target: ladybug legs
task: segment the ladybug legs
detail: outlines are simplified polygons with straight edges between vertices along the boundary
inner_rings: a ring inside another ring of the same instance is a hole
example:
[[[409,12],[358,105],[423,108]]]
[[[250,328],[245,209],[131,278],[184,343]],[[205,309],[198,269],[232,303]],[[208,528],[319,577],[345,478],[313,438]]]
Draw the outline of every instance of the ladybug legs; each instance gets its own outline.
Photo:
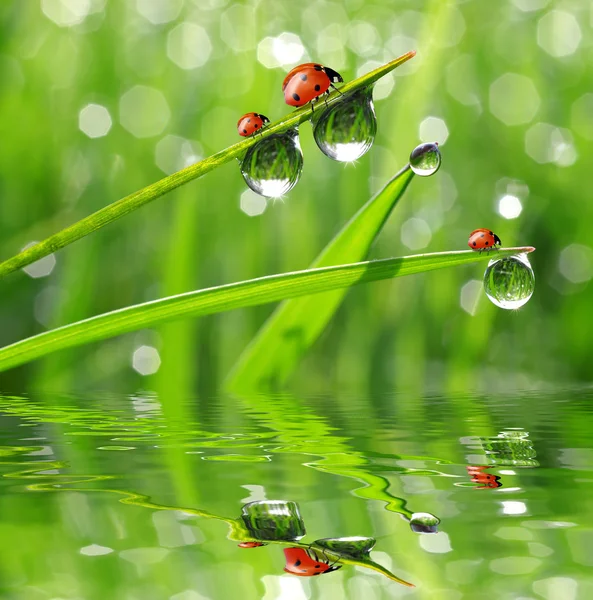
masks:
[[[340,569],[343,565],[335,566],[339,559],[335,559],[333,563],[326,553],[324,549],[320,550],[325,560],[321,560],[313,548],[309,547],[308,553],[316,560],[325,564],[329,565],[328,569],[324,572],[331,572]]]

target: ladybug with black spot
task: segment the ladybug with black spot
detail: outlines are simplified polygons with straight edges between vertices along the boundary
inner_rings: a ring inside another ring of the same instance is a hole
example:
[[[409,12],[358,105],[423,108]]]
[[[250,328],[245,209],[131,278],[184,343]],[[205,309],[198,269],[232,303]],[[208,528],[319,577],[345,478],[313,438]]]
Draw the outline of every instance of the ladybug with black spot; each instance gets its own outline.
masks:
[[[296,547],[285,548],[284,552],[286,560],[284,571],[298,576],[309,577],[327,573],[338,570],[341,566],[334,566],[335,563],[330,564],[329,561],[320,560],[316,553],[312,549],[308,549]]]
[[[263,128],[270,120],[264,115],[259,113],[251,112],[242,116],[237,123],[238,132],[240,136],[247,137],[252,135]]]
[[[286,104],[291,106],[300,107],[309,102],[311,102],[325,93],[329,93],[329,87],[336,89],[333,83],[343,82],[342,76],[336,71],[330,68],[317,63],[305,63],[294,68],[288,73],[283,82],[283,90]]]
[[[474,250],[482,251],[483,250],[489,250],[501,245],[501,239],[489,229],[482,228],[473,231],[469,237],[468,246]]]
[[[495,489],[503,486],[500,480],[500,476],[495,475],[485,472],[492,466],[488,465],[472,466],[471,465],[466,467],[468,474],[471,478],[472,482],[481,484],[474,489]]]

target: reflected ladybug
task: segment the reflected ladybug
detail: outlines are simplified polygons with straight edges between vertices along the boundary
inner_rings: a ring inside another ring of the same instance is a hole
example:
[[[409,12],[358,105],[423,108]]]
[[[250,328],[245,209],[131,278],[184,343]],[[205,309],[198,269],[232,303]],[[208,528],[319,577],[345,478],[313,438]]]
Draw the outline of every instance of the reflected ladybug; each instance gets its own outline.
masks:
[[[486,473],[485,470],[491,468],[489,465],[484,466],[467,466],[466,468],[472,482],[483,484],[474,489],[495,489],[503,486],[500,481],[500,477],[489,473]]]
[[[265,543],[252,541],[245,541],[247,542],[242,542],[238,544],[238,547],[243,548],[254,548],[263,546],[267,545]]]
[[[327,573],[333,571],[338,570],[342,565],[335,566],[327,561],[320,560],[316,553],[311,549],[307,549],[294,547],[284,549],[284,553],[286,558],[286,563],[284,571],[298,576],[309,577]]]
[[[270,121],[266,116],[259,113],[251,112],[242,116],[237,123],[238,132],[240,136],[247,137],[262,129]]]
[[[332,83],[343,82],[343,78],[339,73],[332,69],[316,63],[305,63],[294,68],[288,73],[284,80],[282,87],[286,103],[291,106],[299,107],[317,98],[328,91],[330,86],[335,88]]]
[[[500,238],[490,230],[482,228],[475,230],[469,235],[468,246],[474,250],[480,250],[489,249],[501,244]]]

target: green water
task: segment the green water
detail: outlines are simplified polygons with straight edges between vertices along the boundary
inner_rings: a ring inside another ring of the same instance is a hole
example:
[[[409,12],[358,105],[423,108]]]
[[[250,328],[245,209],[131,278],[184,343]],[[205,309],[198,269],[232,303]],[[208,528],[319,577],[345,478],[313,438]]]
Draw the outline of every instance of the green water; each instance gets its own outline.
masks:
[[[137,395],[0,397],[0,597],[10,599],[104,598],[193,600],[239,598],[296,600],[310,598],[388,599],[402,597],[440,599],[543,598],[557,600],[593,597],[593,470],[591,390],[499,396],[415,397],[401,395],[300,398],[288,396],[202,398],[176,404],[172,412],[151,393]],[[284,549],[296,544],[277,542],[251,549],[237,547],[240,541],[251,538],[240,517],[243,504],[266,499],[294,501],[307,530],[302,545],[324,538],[360,536],[377,538],[369,565],[338,562],[339,569],[314,577],[298,577],[284,572]],[[438,534],[413,533],[407,520],[414,512],[429,512],[441,518]],[[373,564],[414,585],[412,589],[371,568]]]

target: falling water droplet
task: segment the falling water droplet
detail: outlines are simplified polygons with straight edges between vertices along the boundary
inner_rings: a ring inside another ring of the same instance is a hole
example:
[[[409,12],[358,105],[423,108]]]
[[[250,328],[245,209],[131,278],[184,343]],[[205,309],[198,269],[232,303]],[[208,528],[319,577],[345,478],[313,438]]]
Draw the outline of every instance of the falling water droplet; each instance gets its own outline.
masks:
[[[535,279],[533,271],[526,254],[490,260],[484,275],[484,286],[486,294],[491,301],[497,306],[504,309],[517,309],[527,303],[533,293],[535,285]]]
[[[303,158],[299,141],[298,131],[293,128],[283,133],[267,136],[249,148],[241,162],[241,171],[247,185],[255,192],[263,196],[277,198],[285,194],[294,187],[301,175],[303,164]]]
[[[365,154],[373,144],[377,129],[377,123],[372,98],[372,88],[365,88],[344,96],[325,110],[320,110],[313,116],[315,141],[322,152],[331,159],[343,162],[353,162]]]
[[[439,518],[429,513],[422,512],[420,513],[413,513],[409,523],[412,530],[417,533],[438,533],[438,525],[440,522]]]
[[[433,143],[424,143],[416,147],[412,152],[409,160],[412,171],[416,174],[422,176],[430,176],[437,172],[441,164],[441,154],[437,142]]]

